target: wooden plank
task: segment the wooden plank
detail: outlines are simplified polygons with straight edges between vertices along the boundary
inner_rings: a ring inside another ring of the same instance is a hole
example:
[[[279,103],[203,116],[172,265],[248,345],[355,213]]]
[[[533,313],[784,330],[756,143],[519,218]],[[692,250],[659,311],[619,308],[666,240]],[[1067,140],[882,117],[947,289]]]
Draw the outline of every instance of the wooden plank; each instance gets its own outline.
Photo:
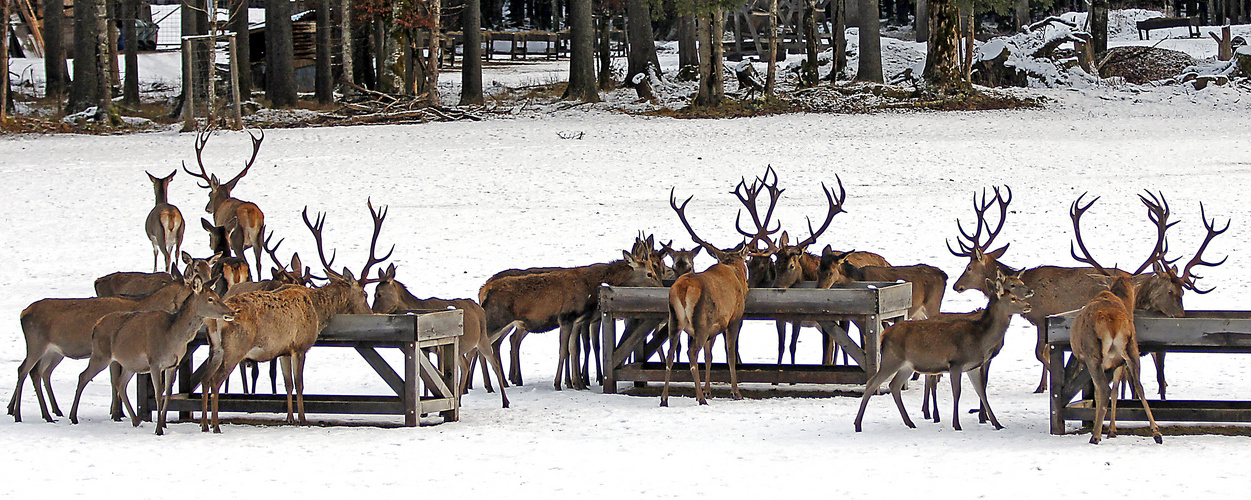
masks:
[[[616,360],[620,348],[616,342],[616,317],[609,313],[602,313],[601,328],[602,363],[605,370],[602,386],[602,392],[606,394],[613,394],[617,393],[616,386],[615,369],[619,366]]]
[[[418,355],[417,357],[419,374],[423,381],[427,384],[426,388],[440,397],[446,398],[451,397],[455,394],[445,381],[441,374],[440,370],[434,366],[426,355]]]
[[[455,309],[417,316],[416,330],[417,334],[417,340],[422,341],[463,335],[463,310]]]
[[[841,346],[856,363],[859,366],[865,366],[865,356],[863,348],[855,343],[846,330],[833,322],[822,322],[820,324],[823,332],[827,335],[833,337],[836,343]]]
[[[400,415],[404,413],[403,403],[398,397],[388,396],[316,395],[304,395],[306,413]],[[275,395],[221,394],[219,411],[229,413],[275,413],[285,415],[287,411],[285,394]],[[176,411],[198,411],[200,407],[200,393],[174,395],[170,400],[168,409]]]
[[[419,422],[419,382],[417,362],[417,358],[420,354],[415,343],[404,343],[400,348],[403,354],[405,370],[404,385],[401,397],[405,419],[405,425],[410,427],[417,426]]]
[[[816,316],[821,315],[859,315],[896,313],[907,309],[911,304],[911,283],[898,283],[857,282],[844,287],[826,289],[806,288],[763,288],[749,289],[745,301],[745,317],[770,317],[788,315]],[[600,305],[602,310],[615,313],[619,316],[637,317],[635,313],[667,313],[668,301],[668,289],[659,287],[655,288],[617,287],[606,286],[601,288]]]
[[[1169,318],[1136,310],[1135,325],[1140,346],[1145,350],[1158,349],[1199,349],[1208,348],[1238,352],[1251,352],[1251,312],[1227,311],[1187,311],[1187,318]],[[1070,330],[1076,311],[1048,318],[1047,341],[1068,344],[1070,338]],[[1250,351],[1238,351],[1245,348]]]
[[[779,384],[787,383],[836,384],[863,385],[867,380],[866,373],[857,367],[825,365],[736,364],[736,370],[740,384],[745,383]],[[664,363],[649,362],[629,364],[617,371],[618,381],[634,381],[663,382],[665,377]],[[671,382],[692,382],[689,363],[674,363]],[[730,379],[728,365],[721,363],[714,363],[710,375],[713,382],[729,384]],[[705,373],[702,362],[700,366],[701,377]]]
[[[1170,400],[1166,401],[1153,400],[1149,402],[1155,420],[1175,422],[1251,422],[1251,401]],[[1116,417],[1118,421],[1147,421],[1146,414],[1138,400],[1119,400]],[[1067,406],[1064,412],[1066,420],[1072,421],[1076,420],[1089,421],[1094,419],[1095,409],[1091,401],[1083,401]]]

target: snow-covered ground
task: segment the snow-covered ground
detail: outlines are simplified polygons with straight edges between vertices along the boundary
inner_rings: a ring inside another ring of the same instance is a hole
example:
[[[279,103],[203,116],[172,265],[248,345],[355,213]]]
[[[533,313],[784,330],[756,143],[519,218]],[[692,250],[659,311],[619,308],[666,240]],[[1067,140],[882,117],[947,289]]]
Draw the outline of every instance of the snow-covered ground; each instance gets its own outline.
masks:
[[[1245,309],[1251,273],[1243,264],[1251,221],[1251,103],[1233,89],[1134,91],[1113,89],[1039,90],[1053,101],[1045,110],[855,115],[797,115],[714,121],[686,121],[574,109],[554,116],[421,125],[269,130],[257,164],[240,184],[236,195],[260,204],[284,247],[310,257],[314,245],[298,216],[302,207],[327,211],[326,243],[339,249],[337,262],[360,268],[371,228],[364,200],[391,206],[380,243],[395,243],[399,278],[419,295],[474,296],[485,277],[508,267],[587,264],[616,258],[640,230],[691,245],[667,203],[668,189],[695,197],[687,211],[700,235],[719,245],[733,245],[734,183],[773,165],[787,190],[777,216],[791,232],[803,232],[803,216],[824,214],[818,184],[840,175],[848,191],[846,208],[818,244],[877,251],[898,264],[924,262],[941,267],[955,280],[965,263],[947,253],[943,240],[956,238],[955,218],[970,219],[970,195],[985,187],[1010,183],[1016,198],[1000,241],[1012,245],[1004,260],[1013,266],[1070,265],[1068,205],[1085,190],[1103,197],[1086,217],[1090,248],[1103,262],[1140,263],[1151,243],[1150,228],[1135,193],[1164,191],[1180,224],[1171,232],[1171,251],[1188,258],[1203,235],[1198,205],[1233,227],[1209,246],[1209,257],[1231,256],[1228,263],[1202,274],[1215,293],[1186,297],[1190,309]],[[97,497],[142,488],[140,495],[295,494],[317,497],[462,491],[532,497],[783,497],[814,494],[848,498],[1126,496],[1232,498],[1246,491],[1247,437],[1167,435],[1162,446],[1132,435],[1089,446],[1086,434],[1048,435],[1048,398],[1032,393],[1039,375],[1032,328],[1016,319],[995,367],[988,394],[1005,429],[997,432],[964,414],[962,433],[950,429],[950,390],[942,386],[943,424],[919,421],[920,390],[904,394],[919,429],[904,428],[889,397],[876,397],[869,406],[863,434],[851,432],[858,399],[828,395],[828,387],[800,387],[816,396],[713,401],[706,407],[680,396],[661,409],[656,398],[551,389],[557,350],[553,334],[531,334],[521,355],[528,385],[509,389],[512,409],[478,387],[463,399],[462,422],[417,428],[225,426],[222,435],[202,434],[194,423],[172,424],[165,437],[108,420],[104,376],[87,386],[79,425],[42,423],[30,386],[24,391],[24,423],[0,419],[5,488],[13,497],[47,493]],[[140,227],[153,196],[143,170],[162,175],[193,158],[193,135],[161,132],[120,136],[8,136],[0,138],[1,250],[6,257],[0,281],[0,347],[0,400],[8,401],[25,348],[18,313],[40,297],[89,297],[93,278],[118,270],[149,270],[152,254]],[[1175,355],[1168,357],[1171,397],[1246,399],[1251,356]],[[321,347],[310,354],[307,392],[386,393],[387,389],[354,353]],[[251,152],[245,133],[221,132],[209,141],[204,160],[210,170],[232,176]],[[772,324],[748,324],[741,349],[746,362],[771,362],[777,350]],[[206,194],[180,173],[169,194],[194,227]],[[67,411],[82,361],[65,361],[53,377],[62,408]],[[980,294],[948,292],[943,311],[968,311],[985,303]],[[397,419],[314,415],[318,421],[397,423]],[[801,336],[801,362],[817,358],[816,333]],[[203,256],[208,239],[189,228],[187,250]],[[964,393],[963,408],[976,405],[971,390]]]

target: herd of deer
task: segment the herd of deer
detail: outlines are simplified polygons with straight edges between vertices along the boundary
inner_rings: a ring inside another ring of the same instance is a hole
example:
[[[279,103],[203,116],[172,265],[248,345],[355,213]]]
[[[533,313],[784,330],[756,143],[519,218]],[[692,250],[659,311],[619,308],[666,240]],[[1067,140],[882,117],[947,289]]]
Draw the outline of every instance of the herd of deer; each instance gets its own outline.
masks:
[[[1133,324],[1134,309],[1156,311],[1172,317],[1183,317],[1182,291],[1209,292],[1195,287],[1194,267],[1222,264],[1203,260],[1202,253],[1214,237],[1224,232],[1203,214],[1207,237],[1181,271],[1166,257],[1170,210],[1162,195],[1140,196],[1157,228],[1157,241],[1149,258],[1133,273],[1099,266],[1082,241],[1078,219],[1095,202],[1072,204],[1071,215],[1082,267],[1042,266],[1018,271],[1000,262],[1008,247],[989,250],[1003,228],[1012,194],[1007,188],[974,198],[976,228],[971,234],[959,223],[958,249],[950,252],[970,261],[952,289],[981,291],[989,298],[985,308],[966,313],[939,313],[948,275],[931,265],[892,266],[877,253],[833,250],[828,244],[819,255],[807,251],[843,210],[846,189],[821,187],[829,208],[823,223],[795,245],[772,217],[783,191],[772,168],[749,184],[744,177],[732,191],[748,211],[754,230],[735,224],[743,240],[731,249],[718,248],[697,235],[685,216],[690,197],[679,205],[673,191],[669,203],[697,247],[685,251],[640,234],[621,260],[581,267],[512,269],[490,276],[474,299],[419,299],[397,280],[394,263],[370,279],[369,270],[391,257],[375,255],[385,211],[368,204],[373,222],[369,258],[357,277],[348,268],[336,273],[322,246],[323,214],[311,222],[305,208],[302,219],[314,238],[325,276],[315,276],[294,253],[288,267],[280,262],[258,206],[230,195],[255,161],[264,137],[252,135],[253,153],[241,172],[225,183],[207,172],[201,156],[212,130],[198,134],[195,147],[199,171],[182,168],[210,191],[203,227],[210,233],[211,257],[198,259],[181,250],[185,221],[166,195],[174,173],[162,179],[151,175],[156,202],[144,224],[154,252],[154,273],[117,272],[96,280],[97,298],[39,300],[20,314],[27,350],[7,412],[20,422],[23,383],[29,375],[45,421],[62,414],[51,389],[51,373],[63,358],[90,359],[79,379],[69,419],[77,424],[77,407],[85,385],[104,368],[111,367],[112,419],[121,421],[123,408],[136,426],[140,423],[125,390],[135,373],[150,373],[158,411],[156,434],[162,434],[175,370],[198,331],[205,329],[210,353],[202,377],[201,430],[219,432],[218,399],[229,374],[239,366],[245,391],[255,391],[258,362],[271,361],[271,383],[276,386],[274,360],[281,366],[287,401],[287,423],[305,423],[303,396],[305,355],[334,314],[389,314],[448,308],[464,310],[460,371],[461,391],[468,390],[475,362],[481,361],[485,388],[494,391],[487,371],[495,371],[504,408],[510,405],[503,388],[522,383],[518,348],[528,333],[559,330],[559,355],[554,387],[587,388],[593,358],[601,384],[598,290],[600,286],[659,287],[670,279],[668,321],[632,321],[626,329],[648,328],[669,342],[661,407],[668,404],[669,378],[683,331],[698,403],[705,405],[711,377],[701,376],[697,357],[702,351],[708,375],[717,335],[724,334],[732,397],[740,399],[736,370],[738,337],[748,288],[789,288],[807,280],[824,289],[853,281],[910,282],[914,293],[907,320],[890,325],[881,333],[881,366],[867,381],[854,425],[858,432],[870,398],[886,380],[906,426],[913,427],[899,392],[913,373],[925,374],[923,416],[939,421],[935,386],[943,373],[952,381],[954,429],[959,430],[960,378],[967,371],[981,402],[980,420],[1001,428],[985,396],[990,364],[1001,348],[1011,315],[1020,315],[1038,328],[1038,357],[1045,370],[1037,392],[1046,389],[1045,317],[1081,308],[1072,328],[1072,352],[1090,372],[1096,389],[1097,419],[1091,441],[1097,444],[1109,399],[1113,409],[1108,436],[1115,436],[1115,404],[1109,382],[1127,381],[1150,415],[1139,378],[1139,355]],[[788,323],[792,364],[801,324],[778,317],[778,364],[783,363]],[[701,250],[718,262],[696,273],[692,261]],[[505,336],[512,346],[507,378],[499,355]],[[270,280],[259,280],[263,250],[273,262]],[[1165,392],[1162,354],[1155,356],[1161,399]],[[832,364],[835,346],[826,338],[824,360]],[[363,287],[377,284],[372,308]],[[254,264],[243,257],[246,248],[253,248]],[[987,214],[995,206],[999,212],[996,224]],[[1157,425],[1150,421],[1156,442],[1161,440]],[[251,389],[244,366],[252,369]],[[156,272],[163,255],[165,272]]]

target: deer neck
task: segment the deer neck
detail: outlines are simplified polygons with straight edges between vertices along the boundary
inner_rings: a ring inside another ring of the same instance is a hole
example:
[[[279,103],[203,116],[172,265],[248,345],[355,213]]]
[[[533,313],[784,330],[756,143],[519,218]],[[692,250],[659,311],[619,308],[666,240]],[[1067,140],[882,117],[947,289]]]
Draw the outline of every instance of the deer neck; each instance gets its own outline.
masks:
[[[154,183],[155,199],[155,203],[157,206],[164,205],[168,204],[168,192],[167,186],[163,183]]]
[[[333,282],[323,287],[310,290],[309,297],[314,307],[319,324],[323,326],[328,323],[329,319],[337,314],[351,313],[351,308],[349,294],[352,290],[345,283]]]
[[[1010,301],[1002,300],[998,297],[993,297],[988,303],[981,317],[977,322],[976,332],[984,339],[983,343],[998,344],[1002,343],[1011,319],[1012,313],[1009,309]]]
[[[171,343],[180,344],[185,345],[193,339],[200,328],[205,322],[203,316],[199,315],[193,302],[195,300],[194,296],[189,296],[184,302],[178,312],[173,315],[173,319],[168,337]]]
[[[1108,291],[1122,301],[1131,321],[1133,320],[1133,312],[1135,308],[1138,288],[1139,284],[1134,280],[1134,276],[1123,276],[1115,279]]]
[[[137,310],[144,311],[163,311],[171,313],[179,310],[181,305],[185,303],[189,299],[190,289],[186,286],[175,282],[166,285],[155,292],[139,301]]]

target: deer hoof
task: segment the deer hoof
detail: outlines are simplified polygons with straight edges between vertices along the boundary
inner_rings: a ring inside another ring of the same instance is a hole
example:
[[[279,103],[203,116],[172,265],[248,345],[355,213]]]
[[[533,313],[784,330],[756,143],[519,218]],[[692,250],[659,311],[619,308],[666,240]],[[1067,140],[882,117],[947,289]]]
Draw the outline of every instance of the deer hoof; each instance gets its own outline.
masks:
[[[1156,434],[1152,436],[1156,444],[1162,444],[1162,437],[1160,434]]]

